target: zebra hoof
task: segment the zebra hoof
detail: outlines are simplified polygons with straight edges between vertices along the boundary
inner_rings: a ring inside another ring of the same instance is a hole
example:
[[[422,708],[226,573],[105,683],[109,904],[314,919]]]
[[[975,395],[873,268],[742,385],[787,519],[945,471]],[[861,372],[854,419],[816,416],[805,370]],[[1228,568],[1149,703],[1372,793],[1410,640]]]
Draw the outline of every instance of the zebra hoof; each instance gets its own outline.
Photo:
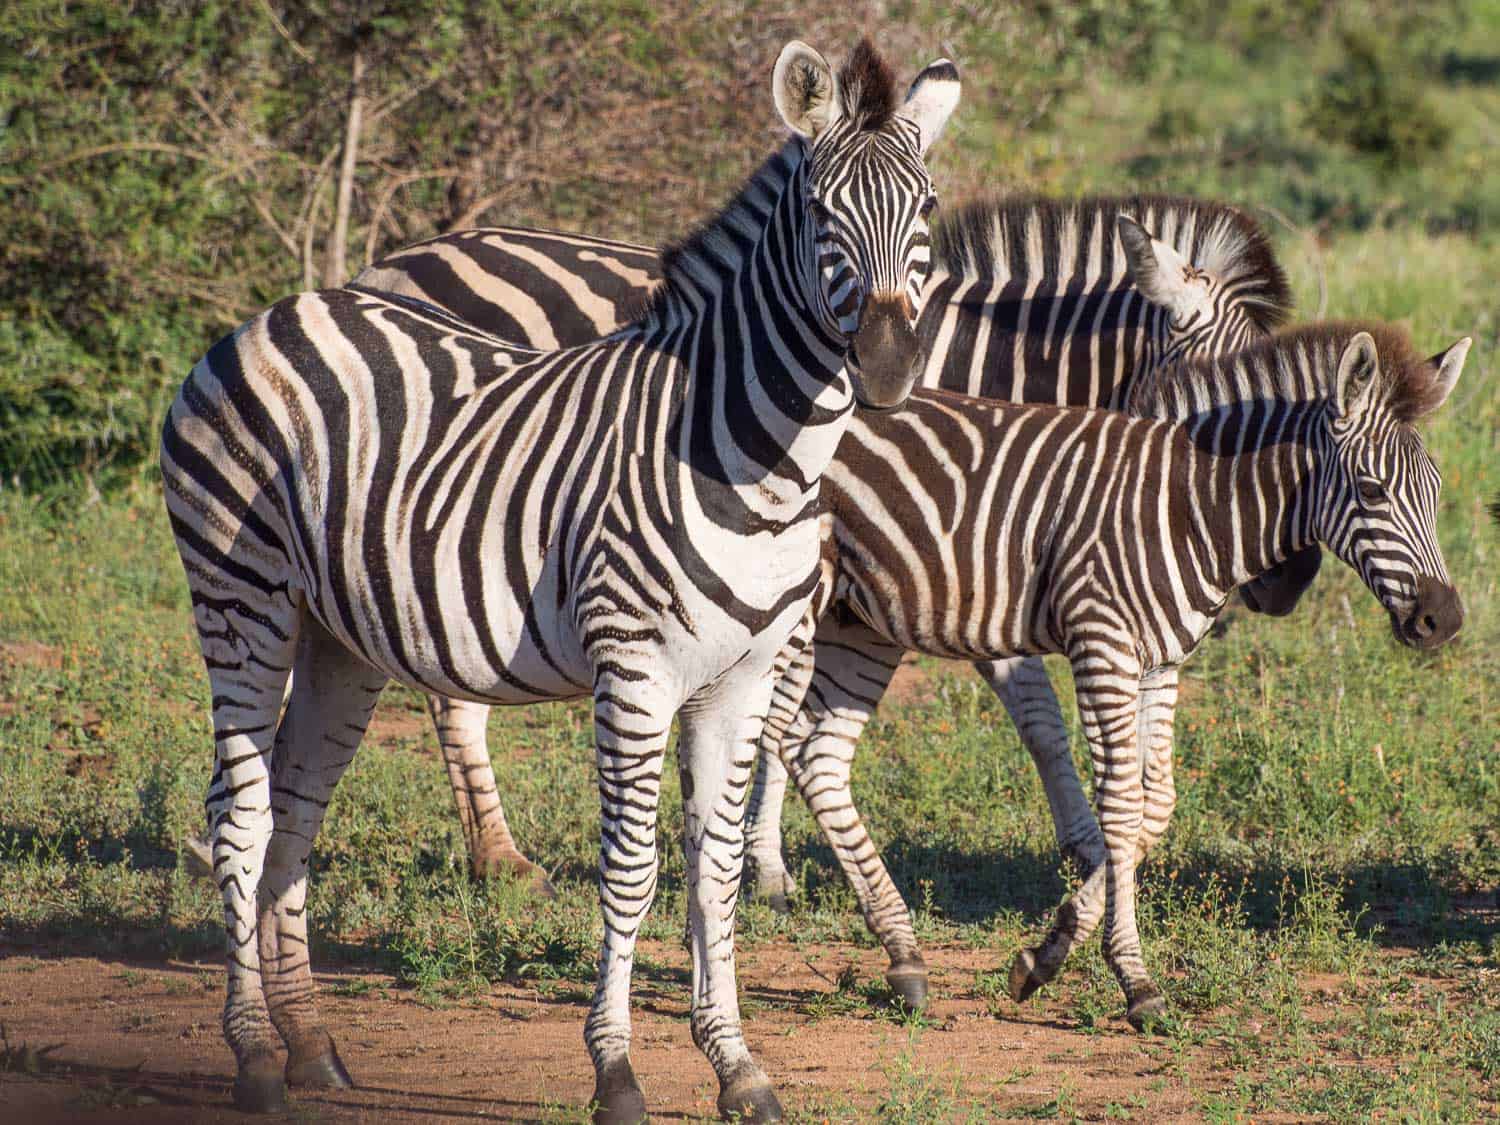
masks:
[[[919,956],[893,963],[885,975],[888,985],[908,1011],[917,1012],[924,1008],[928,999],[928,970]]]
[[[592,1116],[593,1125],[638,1125],[649,1120],[643,1093],[635,1077],[628,1059],[622,1059],[608,1066],[598,1074],[593,1099],[595,1107]]]
[[[341,1089],[352,1088],[354,1084],[334,1046],[330,1040],[325,1050],[317,1054],[299,1058],[294,1054],[288,1061],[285,1073],[286,1083],[293,1088],[332,1088]]]
[[[1011,967],[1009,977],[1009,993],[1014,1001],[1023,1002],[1031,997],[1041,987],[1049,981],[1050,977],[1043,975],[1037,964],[1035,953],[1029,949],[1022,949],[1016,956]]]
[[[536,898],[546,901],[555,901],[559,898],[559,894],[543,869],[537,868],[528,885],[529,892]]]
[[[233,1088],[233,1101],[236,1108],[243,1112],[259,1114],[279,1113],[286,1109],[286,1087],[281,1068],[276,1058],[268,1053],[250,1056],[239,1068]]]
[[[783,1121],[783,1110],[768,1079],[757,1069],[754,1073],[722,1087],[717,1102],[717,1108],[722,1119],[741,1123],[745,1125]]]
[[[206,837],[190,837],[184,841],[182,857],[184,869],[189,876],[196,878],[210,878],[213,873],[213,864],[210,840]]]
[[[1130,998],[1126,1019],[1137,1032],[1149,1032],[1162,1021],[1167,1012],[1167,1001],[1157,986],[1149,982],[1136,989]]]

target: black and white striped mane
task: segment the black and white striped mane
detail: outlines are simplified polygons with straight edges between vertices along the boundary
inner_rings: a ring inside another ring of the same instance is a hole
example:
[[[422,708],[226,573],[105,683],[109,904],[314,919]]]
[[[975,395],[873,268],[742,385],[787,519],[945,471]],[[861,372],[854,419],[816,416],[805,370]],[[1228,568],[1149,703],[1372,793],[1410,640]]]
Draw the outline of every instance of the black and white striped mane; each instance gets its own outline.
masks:
[[[1273,331],[1287,320],[1292,308],[1290,288],[1263,229],[1247,214],[1227,204],[1171,196],[1138,195],[1121,197],[1089,197],[1071,201],[1029,196],[971,202],[941,217],[933,228],[936,266],[957,276],[1020,278],[1044,271],[1051,275],[1081,273],[1092,243],[1098,238],[1107,262],[1118,262],[1116,223],[1120,214],[1134,218],[1193,265],[1210,273],[1222,284],[1234,284],[1252,319],[1263,331]],[[1071,244],[1078,269],[1071,264],[1058,266],[1059,247]]]
[[[1144,374],[1133,387],[1125,407],[1132,413],[1150,417],[1181,418],[1232,402],[1273,401],[1288,403],[1307,402],[1332,396],[1340,356],[1356,334],[1362,331],[1373,337],[1380,364],[1375,398],[1401,422],[1410,424],[1432,411],[1444,398],[1436,364],[1419,354],[1404,331],[1382,322],[1335,321],[1284,329],[1229,356],[1190,360]]]

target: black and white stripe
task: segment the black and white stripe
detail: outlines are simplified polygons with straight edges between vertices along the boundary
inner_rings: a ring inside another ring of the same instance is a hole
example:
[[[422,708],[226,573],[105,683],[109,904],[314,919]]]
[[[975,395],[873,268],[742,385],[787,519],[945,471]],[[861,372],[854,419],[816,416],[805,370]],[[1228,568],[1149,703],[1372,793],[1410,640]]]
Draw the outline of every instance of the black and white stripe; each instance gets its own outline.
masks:
[[[593,695],[601,808],[601,904],[605,927],[598,985],[586,1029],[602,1119],[639,1120],[646,1108],[629,1062],[629,985],[635,938],[656,884],[656,810],[665,742],[678,715],[694,969],[693,1034],[721,1079],[720,1110],[774,1120],[780,1107],[740,1034],[733,956],[734,905],[743,856],[744,793],[771,690],[771,663],[803,615],[819,575],[818,484],[858,400],[885,407],[902,401],[914,383],[915,323],[930,262],[926,219],[934,192],[922,158],[958,99],[957,71],[945,60],[930,66],[898,106],[885,63],[863,42],[837,77],[818,53],[797,42],[784,49],[772,83],[779,112],[797,135],[767,166],[786,169],[759,226],[745,226],[740,203],[664,256],[664,279],[638,321],[589,346],[539,353],[518,349],[420,301],[350,287],[282,300],[214,347],[184,383],[165,424],[161,457],[167,505],[185,568],[212,690],[217,764],[207,803],[230,950],[224,1030],[237,1059],[236,1102],[246,1109],[278,1108],[284,1089],[278,1039],[290,1050],[283,1076],[295,1085],[348,1083],[313,999],[304,913],[308,853],[334,786],[353,755],[382,686],[392,678],[434,694],[493,704]],[[745,190],[754,199],[766,191],[766,169]]]

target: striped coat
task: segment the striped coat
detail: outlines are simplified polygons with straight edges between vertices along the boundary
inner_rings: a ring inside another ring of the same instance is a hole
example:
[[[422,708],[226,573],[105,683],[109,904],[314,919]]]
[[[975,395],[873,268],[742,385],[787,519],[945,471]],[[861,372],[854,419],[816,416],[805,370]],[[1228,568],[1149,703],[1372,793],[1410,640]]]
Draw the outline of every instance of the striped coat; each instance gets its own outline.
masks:
[[[585,1034],[594,1063],[599,1120],[639,1120],[645,1104],[630,1064],[629,979],[636,934],[655,891],[656,808],[670,723],[679,710],[695,977],[693,1035],[720,1077],[720,1111],[762,1121],[780,1118],[778,1101],[743,1041],[735,991],[732,926],[743,851],[744,792],[771,690],[771,663],[802,618],[819,574],[818,484],[857,401],[885,408],[902,402],[915,380],[916,321],[930,264],[927,218],[935,198],[923,158],[958,99],[957,72],[944,60],[927,68],[900,104],[886,63],[863,41],[837,75],[811,47],[789,43],[772,77],[776,106],[795,136],[729,208],[665,257],[665,280],[639,318],[605,340],[561,351],[524,352],[420,302],[353,289],[304,294],[280,302],[215,346],[193,370],[171,408],[161,442],[164,488],[213,691],[216,767],[207,803],[230,954],[224,1031],[237,1060],[236,1103],[247,1110],[279,1109],[285,1084],[347,1085],[348,1077],[313,1000],[304,911],[308,847],[386,681],[489,704],[593,696],[601,814],[600,886],[604,933],[598,983]],[[753,229],[737,222],[770,181],[772,200]]]

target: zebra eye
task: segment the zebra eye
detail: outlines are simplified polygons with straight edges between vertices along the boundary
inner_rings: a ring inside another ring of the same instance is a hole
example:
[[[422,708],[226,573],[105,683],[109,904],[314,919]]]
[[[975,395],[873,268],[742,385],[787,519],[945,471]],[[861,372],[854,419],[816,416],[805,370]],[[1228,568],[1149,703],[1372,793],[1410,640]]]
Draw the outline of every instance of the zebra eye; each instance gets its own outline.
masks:
[[[936,211],[938,204],[938,198],[934,195],[929,195],[926,200],[922,203],[919,213],[921,219],[925,221]]]
[[[1383,484],[1372,478],[1362,478],[1357,482],[1356,489],[1361,504],[1367,507],[1383,507],[1387,500],[1386,490]]]

